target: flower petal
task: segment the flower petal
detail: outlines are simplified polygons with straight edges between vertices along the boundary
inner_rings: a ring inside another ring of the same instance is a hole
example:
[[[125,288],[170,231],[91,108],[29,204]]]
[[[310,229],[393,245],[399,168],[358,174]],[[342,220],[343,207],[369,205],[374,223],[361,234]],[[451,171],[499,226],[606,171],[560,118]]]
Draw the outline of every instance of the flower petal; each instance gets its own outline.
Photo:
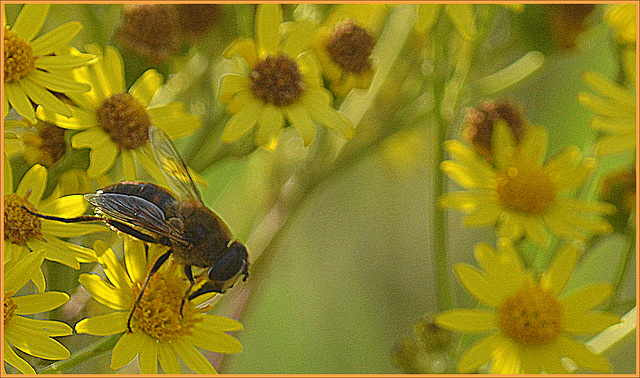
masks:
[[[139,353],[142,348],[146,347],[146,345],[150,340],[148,336],[140,333],[124,333],[113,348],[110,366],[111,369],[116,370],[121,368],[130,363]]]
[[[6,339],[4,341],[4,362],[8,363],[24,374],[36,374],[35,370],[24,360],[18,356],[8,343]]]
[[[189,135],[194,131],[200,128],[202,124],[199,116],[185,112],[185,104],[178,101],[174,101],[164,106],[148,109],[147,112],[151,120],[152,124],[161,129],[168,135],[171,140]]]
[[[491,311],[475,309],[453,309],[438,314],[435,318],[435,323],[443,328],[458,332],[469,333],[483,333],[488,331],[497,326],[497,317],[495,312]]]
[[[84,130],[98,125],[98,121],[95,113],[73,106],[68,106],[73,116],[67,117],[60,115],[42,107],[38,107],[36,114],[42,120],[56,125],[63,128],[74,130]]]
[[[87,170],[87,175],[92,178],[95,178],[104,174],[109,171],[114,164],[119,154],[119,150],[117,145],[110,141],[107,142],[91,149],[90,154],[90,164]]]
[[[286,35],[286,38],[282,44],[281,51],[285,54],[292,57],[296,57],[301,53],[309,48],[309,43],[311,40],[312,36],[316,29],[317,25],[310,19],[307,18],[296,21],[288,31]]]
[[[27,96],[18,83],[10,83],[5,85],[4,86],[4,93],[8,101],[11,105],[20,115],[26,119],[31,123],[36,124],[35,111],[30,101]]]
[[[44,235],[49,236],[66,238],[79,236],[99,232],[105,232],[110,230],[103,224],[91,224],[69,223],[64,223],[56,221],[46,220],[42,220],[42,231]]]
[[[274,150],[277,144],[277,139],[280,131],[284,125],[284,117],[281,110],[270,104],[266,104],[263,109],[258,124],[258,128],[255,135],[255,141],[257,145],[262,146],[270,150]]]
[[[563,354],[565,356],[573,360],[580,367],[598,372],[607,373],[611,372],[612,368],[608,360],[603,356],[592,351],[586,346],[570,338],[562,336],[558,339],[557,343]]]
[[[124,267],[118,260],[112,250],[103,241],[99,240],[94,243],[94,249],[98,257],[98,261],[102,266],[105,273],[110,282],[118,289],[125,290],[133,286],[133,283],[128,276]]]
[[[58,335],[62,333],[68,335],[72,334],[72,329],[67,325],[61,322],[43,321],[17,316],[12,319],[11,326],[5,329],[5,338],[14,346],[27,354],[41,358],[57,360],[70,358],[70,351],[57,341],[49,337],[45,327],[58,327],[63,326],[66,332],[57,332],[62,330],[55,330]],[[59,323],[55,326],[51,323]]]
[[[88,54],[82,54],[80,55],[52,55],[39,57],[35,62],[35,67],[50,72],[70,71],[94,62],[98,59],[94,55]],[[86,84],[84,92],[91,90]]]
[[[582,287],[560,298],[560,300],[563,304],[565,313],[582,313],[591,309],[603,303],[613,295],[613,288],[611,284],[607,283],[601,283]]]
[[[17,188],[16,192],[19,196],[24,198],[30,190],[29,200],[34,206],[38,207],[46,186],[47,178],[47,169],[39,164],[36,164],[26,172]]]
[[[158,361],[157,356],[158,352],[157,347],[157,343],[146,343],[144,347],[140,349],[140,353],[139,355],[138,362],[141,374],[157,374],[157,369]]]
[[[113,286],[105,282],[96,274],[81,274],[78,280],[92,296],[97,301],[102,304],[115,310],[130,311],[133,304],[133,300],[131,290],[119,290]]]
[[[68,78],[61,75],[39,70],[34,70],[30,73],[29,77],[42,86],[53,91],[63,93],[74,92],[81,93],[88,92],[92,87],[88,84],[83,82],[79,82]]]
[[[128,150],[124,150],[120,152],[123,175],[126,180],[131,181],[135,181],[137,176],[134,158],[132,153]]]
[[[147,108],[155,94],[162,85],[163,83],[163,78],[155,69],[150,69],[143,73],[134,83],[129,90],[129,93],[145,108]]]
[[[563,248],[558,251],[557,255],[547,270],[541,278],[541,284],[545,289],[550,289],[552,294],[556,296],[562,291],[569,279],[577,262],[580,252],[579,248],[574,243],[567,243]]]
[[[238,340],[232,336],[222,332],[217,332],[199,327],[194,330],[193,334],[185,337],[185,340],[191,343],[195,346],[202,349],[217,353],[240,353],[242,350],[242,346]]]
[[[474,19],[474,9],[472,4],[447,4],[445,9],[448,14],[450,19],[458,32],[465,39],[470,41],[475,39],[477,35]]]
[[[494,333],[484,338],[468,349],[458,362],[457,369],[460,373],[473,373],[490,358],[501,338],[498,333]]]
[[[120,311],[102,315],[100,315],[84,319],[76,324],[75,329],[77,333],[83,333],[100,336],[104,336],[118,334],[127,331],[127,327],[126,326],[129,314],[129,311]]]
[[[55,199],[42,206],[39,210],[44,214],[45,214],[68,218],[69,217],[75,217],[83,214],[88,206],[87,202],[82,195],[69,195]]]
[[[263,57],[270,54],[277,54],[280,41],[280,35],[279,31],[283,16],[281,4],[261,4],[257,6],[256,15],[256,37],[259,55]]]
[[[145,250],[143,242],[129,237],[125,237],[124,246],[125,254],[124,252],[126,268],[130,279],[134,282],[142,281],[147,276],[147,261],[145,257]]]
[[[196,328],[213,329],[225,332],[242,330],[243,328],[242,324],[236,320],[229,318],[221,316],[216,315],[204,314],[200,323],[196,323]]]
[[[198,374],[215,374],[217,373],[211,364],[200,352],[195,349],[195,347],[183,339],[178,339],[171,343],[174,350],[180,357],[192,370]]]
[[[248,90],[249,86],[249,81],[248,77],[242,75],[230,74],[225,74],[220,78],[218,92],[220,101],[224,103],[228,103],[238,92]]]
[[[533,126],[529,126],[519,145],[519,150],[520,156],[527,166],[532,166],[537,168],[541,166],[546,156],[548,145],[548,133],[543,127]]]
[[[22,38],[27,42],[31,41],[42,27],[48,15],[50,5],[46,4],[25,4],[22,8],[11,30],[13,32]]]
[[[37,38],[30,43],[34,55],[43,57],[56,51],[66,48],[71,41],[82,29],[82,24],[76,21],[72,21],[59,26],[53,30]]]
[[[563,319],[563,330],[575,335],[587,335],[599,333],[612,326],[620,323],[620,317],[616,314],[608,312],[591,312],[589,313],[584,313],[580,314],[574,313],[565,315]]]
[[[512,158],[516,149],[516,143],[513,134],[510,129],[503,120],[499,120],[494,123],[493,138],[493,157],[494,157],[496,166],[498,170],[503,171],[513,162]]]
[[[56,97],[50,92],[40,86],[28,76],[18,82],[18,83],[24,92],[33,102],[51,110],[52,111],[68,117],[72,116],[71,111],[66,104]]]
[[[312,121],[307,111],[303,106],[297,104],[293,104],[284,108],[290,123],[299,131],[302,136],[304,145],[305,147],[309,146],[311,142],[315,139],[316,133],[316,125]]]
[[[28,252],[25,257],[23,257],[10,269],[4,271],[4,291],[7,292],[9,291],[16,292],[24,286],[35,274],[40,267],[44,259],[45,251],[43,250]]]
[[[330,106],[330,102],[325,101],[327,95],[320,89],[313,90],[309,90],[302,98],[303,103],[314,121],[324,126],[341,135],[346,139],[351,139],[355,132],[352,121],[341,113],[337,111]]]
[[[158,358],[163,371],[166,374],[176,375],[181,373],[180,366],[177,358],[173,350],[169,344],[165,343],[157,343],[158,353]]]
[[[4,154],[4,160],[3,164],[4,166],[3,170],[4,186],[4,190],[3,194],[13,193],[13,171],[7,155],[5,149]]]
[[[490,277],[473,267],[465,264],[456,264],[455,268],[455,272],[460,282],[469,293],[475,298],[491,307],[499,307],[507,293],[502,290],[500,284],[494,281]]]
[[[111,46],[106,46],[104,51],[103,62],[106,76],[110,78],[113,89],[115,93],[124,93],[126,89],[126,84],[124,74],[124,66],[123,59],[117,49]],[[146,107],[149,104],[142,104]]]
[[[227,123],[221,135],[221,141],[224,143],[230,143],[239,139],[245,135],[254,127],[258,120],[264,106],[264,102],[257,100],[253,100],[241,109],[235,114],[231,118]]]
[[[253,39],[242,39],[234,41],[223,53],[223,56],[227,59],[231,59],[239,55],[239,56],[243,57],[250,67],[253,68],[258,61],[257,50],[255,43]]]
[[[12,297],[13,302],[18,306],[14,313],[18,315],[27,315],[40,313],[49,311],[59,307],[64,304],[69,300],[69,295],[63,292],[50,291],[36,294]]]

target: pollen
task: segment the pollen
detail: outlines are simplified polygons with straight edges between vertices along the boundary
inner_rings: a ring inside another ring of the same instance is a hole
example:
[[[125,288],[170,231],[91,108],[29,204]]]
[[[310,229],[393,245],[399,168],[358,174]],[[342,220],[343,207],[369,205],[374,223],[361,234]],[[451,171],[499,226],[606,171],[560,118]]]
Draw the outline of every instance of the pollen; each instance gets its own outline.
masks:
[[[562,331],[562,324],[563,316],[561,303],[549,292],[544,290],[538,285],[530,284],[506,300],[498,309],[499,327],[503,333],[521,345],[528,347],[532,347],[546,345],[556,340]]]
[[[120,150],[131,150],[139,147],[145,144],[148,140],[148,130],[151,124],[150,118],[142,105],[131,95],[127,93],[122,93],[113,95],[102,103],[96,112],[99,123],[103,130],[107,132],[112,140],[119,146]]]
[[[34,56],[31,46],[23,39],[11,31],[8,26],[5,27],[4,42],[4,82],[7,83],[18,81],[32,71],[35,67],[35,61],[38,56]]]
[[[497,192],[500,203],[507,208],[514,211],[530,215],[539,215],[544,213],[552,204],[555,200],[556,195],[556,191],[547,173],[539,169],[522,169],[511,166],[499,175],[497,182]]]
[[[41,219],[29,213],[21,207],[24,206],[35,212],[35,207],[25,198],[23,198],[14,193],[4,195],[4,239],[14,244],[21,245],[25,245],[28,240],[32,238],[37,238],[42,236],[41,227]],[[6,302],[5,304],[5,312],[6,310]]]
[[[286,106],[291,104],[298,100],[304,91],[304,85],[301,74],[295,61],[285,55],[270,55],[257,63],[250,75],[251,79],[250,88],[254,95],[266,102],[278,106]]]
[[[190,301],[186,302],[181,317],[180,310],[181,301],[188,286],[178,275],[164,271],[160,271],[154,275],[147,286],[139,304],[134,310],[131,324],[133,329],[138,332],[142,332],[160,342],[170,342],[192,333],[193,326],[203,319],[196,316],[201,312]],[[135,299],[139,295],[141,284],[133,287],[132,293]]]
[[[351,20],[346,20],[337,24],[333,29],[326,43],[326,49],[331,59],[345,71],[359,74],[370,69],[372,65],[371,60],[371,56],[375,43],[374,38],[363,28],[357,25]]]
[[[13,294],[13,292],[5,292],[4,295],[5,298],[4,303],[4,316],[3,323],[5,327],[9,324],[10,320],[13,318],[15,310],[19,307],[14,303],[14,302],[11,297]]]

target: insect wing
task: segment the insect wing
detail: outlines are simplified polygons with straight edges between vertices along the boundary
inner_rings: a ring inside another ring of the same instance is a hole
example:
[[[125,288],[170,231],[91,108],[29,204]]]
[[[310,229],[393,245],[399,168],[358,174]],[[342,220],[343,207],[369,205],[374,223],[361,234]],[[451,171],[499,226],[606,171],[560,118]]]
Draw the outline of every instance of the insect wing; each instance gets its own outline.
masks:
[[[85,197],[97,210],[112,218],[129,224],[168,238],[187,245],[187,242],[183,235],[183,231],[166,221],[164,214],[160,208],[153,203],[143,198],[129,195],[114,193],[100,193],[96,194],[86,194]]]
[[[172,189],[180,196],[196,199],[202,203],[202,198],[190,174],[187,166],[182,159],[165,132],[155,126],[151,126],[149,130],[149,137],[155,158],[165,178]]]

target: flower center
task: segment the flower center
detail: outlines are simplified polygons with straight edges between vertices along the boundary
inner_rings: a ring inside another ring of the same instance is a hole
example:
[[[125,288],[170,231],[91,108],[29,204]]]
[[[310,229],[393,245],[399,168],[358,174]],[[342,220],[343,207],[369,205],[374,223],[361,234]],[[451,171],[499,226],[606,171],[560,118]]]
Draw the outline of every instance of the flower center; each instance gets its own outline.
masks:
[[[539,285],[528,285],[511,297],[505,300],[498,310],[499,326],[504,333],[520,344],[527,346],[539,346],[548,344],[556,340],[562,331],[562,307],[559,301],[549,292],[542,290]]]
[[[187,288],[186,283],[177,275],[161,270],[152,277],[144,293],[139,304],[134,311],[131,324],[136,331],[142,332],[161,342],[169,342],[190,334],[195,323],[201,321],[201,317],[196,316],[200,311],[190,301],[185,302],[182,317],[180,313],[181,300]],[[132,294],[135,299],[139,295],[141,284],[133,287]]]
[[[326,48],[332,60],[344,70],[352,73],[359,74],[371,68],[371,61],[370,57],[376,42],[373,37],[363,28],[354,24],[352,20],[346,20],[336,25],[326,43]]]
[[[251,73],[251,81],[250,88],[254,95],[266,102],[279,106],[286,106],[293,103],[300,97],[304,90],[304,84],[296,62],[285,55],[269,56],[258,62]]]
[[[173,5],[163,4],[126,4],[124,7],[124,15],[122,24],[117,33],[119,40],[128,48],[132,50],[136,53],[158,64],[164,61],[177,51],[179,47],[179,35],[177,11]]]
[[[32,49],[30,45],[20,37],[12,32],[7,25],[5,28],[4,41],[4,79],[5,83],[10,83],[19,80],[30,72],[35,68],[35,61],[37,57],[33,55]]]
[[[148,140],[148,130],[151,124],[150,118],[144,108],[133,96],[128,93],[122,93],[111,96],[103,102],[96,112],[98,120],[102,129],[108,133],[113,141],[117,144],[121,150],[129,150],[137,148],[145,144]]]
[[[42,141],[40,148],[43,152],[42,160],[38,162],[46,166],[51,166],[63,157],[66,152],[65,133],[65,129],[49,123],[44,123],[44,127],[39,131],[39,135]]]
[[[539,169],[526,170],[513,167],[509,167],[498,177],[497,184],[497,192],[499,200],[506,208],[519,212],[532,215],[539,215],[545,212],[555,200],[555,189],[548,175],[543,171]]]
[[[4,317],[3,322],[5,327],[8,325],[13,316],[15,311],[18,307],[13,301],[11,297],[13,294],[13,292],[5,292],[4,295],[5,298],[4,303]]]
[[[486,160],[491,163],[493,162],[492,147],[494,124],[499,119],[504,120],[509,127],[517,144],[522,140],[525,129],[525,121],[524,116],[518,106],[513,102],[509,100],[496,101],[494,100],[489,100],[482,103],[477,107],[467,109],[464,120],[463,132],[463,136],[466,140],[470,141],[476,151]]]
[[[14,193],[5,195],[4,200],[4,239],[12,243],[20,245],[25,245],[27,240],[36,237],[42,236],[41,227],[41,219],[25,211],[21,206],[25,206],[35,212],[35,208],[30,202]]]

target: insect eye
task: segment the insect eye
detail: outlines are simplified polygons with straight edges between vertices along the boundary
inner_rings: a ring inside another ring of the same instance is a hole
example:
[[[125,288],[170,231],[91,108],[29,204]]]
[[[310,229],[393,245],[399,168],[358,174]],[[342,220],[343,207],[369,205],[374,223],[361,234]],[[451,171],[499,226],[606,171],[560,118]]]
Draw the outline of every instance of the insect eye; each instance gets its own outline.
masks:
[[[213,265],[209,271],[209,278],[213,281],[227,281],[242,273],[246,274],[247,266],[247,258],[246,249],[240,243],[234,243],[234,246]]]

